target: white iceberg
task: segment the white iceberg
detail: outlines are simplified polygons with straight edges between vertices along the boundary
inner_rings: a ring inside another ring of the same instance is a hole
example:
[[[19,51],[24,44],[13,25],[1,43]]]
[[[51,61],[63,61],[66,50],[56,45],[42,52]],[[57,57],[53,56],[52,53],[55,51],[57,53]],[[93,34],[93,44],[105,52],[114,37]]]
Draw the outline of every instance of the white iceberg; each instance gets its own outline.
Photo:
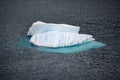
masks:
[[[34,44],[34,45],[47,47],[51,47],[55,48],[58,47],[69,46],[77,44],[81,44],[87,42],[95,40],[92,36],[92,35],[83,34],[79,34],[66,32],[52,31],[50,31],[48,32],[35,34],[31,37],[30,42]]]
[[[47,23],[39,21],[38,21],[34,23],[33,23],[28,32],[27,35],[30,36],[40,33],[42,33],[50,31],[55,31],[66,32],[75,33],[79,33],[80,27],[79,26],[75,26],[66,24],[61,24]]]

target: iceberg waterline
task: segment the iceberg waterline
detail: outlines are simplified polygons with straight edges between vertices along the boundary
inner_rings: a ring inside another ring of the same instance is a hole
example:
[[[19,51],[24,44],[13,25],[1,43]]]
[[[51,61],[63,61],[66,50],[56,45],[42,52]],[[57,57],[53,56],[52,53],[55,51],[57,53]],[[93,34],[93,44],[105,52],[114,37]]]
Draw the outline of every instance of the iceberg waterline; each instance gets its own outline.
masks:
[[[18,41],[15,42],[15,46],[18,48],[19,48],[23,49],[21,48],[25,49],[23,48],[35,49],[39,51],[42,51],[55,53],[58,54],[56,53],[70,54],[75,53],[79,53],[93,49],[105,47],[103,46],[106,46],[106,44],[96,41],[92,41],[81,44],[77,44],[72,46],[60,47],[56,48],[44,47],[40,46],[42,47],[38,46],[36,46],[30,43],[29,41],[31,37],[29,36],[30,37],[26,36],[28,37],[23,38]]]

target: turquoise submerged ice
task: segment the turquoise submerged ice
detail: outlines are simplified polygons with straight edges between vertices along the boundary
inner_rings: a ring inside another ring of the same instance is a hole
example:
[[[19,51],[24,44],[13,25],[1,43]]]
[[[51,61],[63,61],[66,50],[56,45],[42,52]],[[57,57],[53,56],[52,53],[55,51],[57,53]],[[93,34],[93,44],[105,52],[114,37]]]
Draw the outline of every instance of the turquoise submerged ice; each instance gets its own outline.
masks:
[[[59,53],[70,54],[75,53],[79,53],[93,49],[104,47],[106,44],[96,41],[91,41],[81,44],[79,44],[71,46],[63,47],[56,48],[52,48],[48,47],[50,48],[46,47],[42,47],[36,46],[30,43],[29,41],[31,37],[27,37],[23,38],[20,40],[16,42],[16,46],[15,47],[23,49],[21,48],[24,48],[35,49],[39,51],[49,52],[52,53],[57,53],[55,54]]]
[[[31,36],[35,34],[42,33],[50,31],[57,31],[64,32],[77,33],[79,32],[80,28],[79,26],[75,26],[66,24],[59,24],[49,23],[45,23],[40,21],[36,21],[38,22],[33,23],[29,30],[27,34],[29,36]]]

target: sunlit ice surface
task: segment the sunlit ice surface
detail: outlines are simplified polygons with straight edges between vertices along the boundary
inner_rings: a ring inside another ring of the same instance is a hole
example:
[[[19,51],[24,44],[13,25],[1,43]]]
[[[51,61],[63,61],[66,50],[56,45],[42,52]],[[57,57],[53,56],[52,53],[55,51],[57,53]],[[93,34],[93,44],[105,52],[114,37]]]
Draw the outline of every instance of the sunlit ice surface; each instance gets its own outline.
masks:
[[[23,38],[18,41],[15,42],[15,47],[20,48],[28,48],[32,49],[30,48],[35,49],[41,51],[43,51],[53,53],[61,53],[68,54],[75,53],[79,53],[93,49],[100,48],[106,46],[106,44],[96,41],[92,41],[81,44],[73,45],[74,46],[60,47],[56,48],[44,47],[36,46],[30,43],[29,41],[31,37],[29,36],[30,37],[26,36],[28,37]]]

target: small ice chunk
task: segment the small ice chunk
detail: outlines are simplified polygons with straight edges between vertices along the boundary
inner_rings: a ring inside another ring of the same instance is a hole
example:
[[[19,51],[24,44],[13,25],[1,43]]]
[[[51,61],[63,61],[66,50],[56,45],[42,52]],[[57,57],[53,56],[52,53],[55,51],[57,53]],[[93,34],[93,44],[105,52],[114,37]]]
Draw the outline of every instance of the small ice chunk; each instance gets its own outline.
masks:
[[[38,22],[33,23],[28,32],[27,35],[31,36],[35,34],[46,32],[51,31],[55,31],[66,32],[75,33],[79,33],[80,27],[79,26],[75,26],[66,24],[59,24],[49,23],[45,23],[40,21],[36,21]]]
[[[92,36],[93,35],[81,34],[74,33],[64,32],[54,31],[50,31],[48,32],[36,34],[31,37],[30,42],[34,44],[34,45],[48,47],[54,47],[54,48],[58,47],[69,46],[77,44],[80,44],[88,42],[95,40]]]

